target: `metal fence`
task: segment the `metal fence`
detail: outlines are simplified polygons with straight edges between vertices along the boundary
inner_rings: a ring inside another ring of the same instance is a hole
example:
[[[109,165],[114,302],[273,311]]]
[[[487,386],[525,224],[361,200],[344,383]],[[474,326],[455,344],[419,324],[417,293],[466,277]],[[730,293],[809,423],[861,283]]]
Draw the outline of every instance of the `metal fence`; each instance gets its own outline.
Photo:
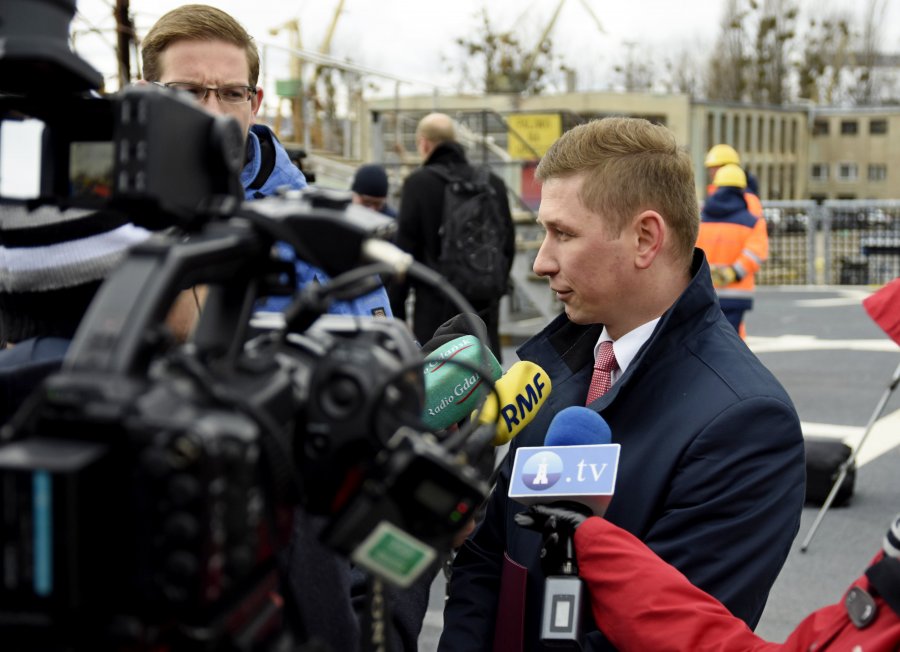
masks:
[[[764,285],[860,285],[885,283],[900,275],[900,200],[831,200],[820,204],[810,201],[771,201],[762,203],[767,223],[770,249],[769,257],[756,276],[757,283]]]
[[[755,276],[758,285],[859,285],[882,284],[900,276],[900,200],[881,201],[833,200],[821,204],[811,201],[766,201],[763,206],[769,237],[769,257]],[[531,267],[542,237],[540,228],[524,216],[517,226],[518,251],[512,273],[512,293],[504,299],[501,321],[504,335],[526,336],[557,314],[563,308],[549,290],[546,280],[534,276]]]

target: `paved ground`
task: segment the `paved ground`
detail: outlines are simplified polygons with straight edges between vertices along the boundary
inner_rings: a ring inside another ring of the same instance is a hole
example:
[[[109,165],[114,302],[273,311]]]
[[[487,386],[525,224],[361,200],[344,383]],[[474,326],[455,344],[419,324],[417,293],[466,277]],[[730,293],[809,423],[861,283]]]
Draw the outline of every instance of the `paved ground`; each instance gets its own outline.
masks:
[[[856,445],[900,362],[900,350],[868,317],[860,305],[869,288],[760,288],[755,310],[748,316],[749,345],[787,388],[797,407],[807,435],[832,436]],[[839,599],[848,583],[858,576],[876,551],[890,520],[900,509],[900,391],[892,394],[880,419],[860,450],[861,467],[858,473],[855,494],[849,506],[829,510],[805,554],[798,550],[819,510],[806,507],[795,545],[772,591],[757,633],[768,640],[782,641],[807,613]],[[432,600],[420,640],[420,651],[435,651],[442,624],[443,581],[439,576],[432,590]],[[516,359],[512,348],[503,357],[507,365]]]

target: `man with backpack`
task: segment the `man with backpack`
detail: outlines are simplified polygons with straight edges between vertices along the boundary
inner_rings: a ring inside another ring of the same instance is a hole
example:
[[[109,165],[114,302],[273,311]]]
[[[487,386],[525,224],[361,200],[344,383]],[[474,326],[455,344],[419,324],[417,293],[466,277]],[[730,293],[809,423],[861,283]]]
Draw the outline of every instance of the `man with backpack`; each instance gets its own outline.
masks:
[[[441,273],[472,305],[487,326],[490,347],[499,360],[501,354],[499,335],[499,301],[506,291],[515,248],[515,234],[505,185],[501,179],[484,168],[470,165],[460,144],[456,142],[454,121],[443,113],[430,113],[419,122],[416,132],[416,146],[424,164],[410,175],[403,184],[398,220],[397,244],[420,262]],[[415,337],[421,342],[429,340],[437,328],[460,311],[446,297],[425,286],[412,284],[415,295],[412,324]],[[403,319],[409,287],[405,285],[390,288],[392,308],[396,317]]]

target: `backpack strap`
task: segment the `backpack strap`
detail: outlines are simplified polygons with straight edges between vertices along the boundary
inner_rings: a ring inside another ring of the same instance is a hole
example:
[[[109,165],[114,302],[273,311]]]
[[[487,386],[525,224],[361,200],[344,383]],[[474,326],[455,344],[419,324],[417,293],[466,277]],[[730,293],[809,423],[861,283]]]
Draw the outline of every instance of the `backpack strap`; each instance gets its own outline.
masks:
[[[433,164],[424,166],[424,169],[434,172],[438,176],[446,182],[449,183],[457,182],[466,180],[466,178],[454,173],[454,170],[448,166],[443,164]]]
[[[444,164],[426,165],[424,169],[432,171],[449,184],[452,183],[468,183],[477,188],[482,187],[488,191],[491,195],[495,194],[494,188],[490,183],[490,170],[488,166],[484,165],[474,165],[470,166],[471,174],[464,176],[456,173],[456,169],[450,167]]]
[[[474,171],[472,179],[475,183],[483,185],[493,190],[492,186],[490,184],[490,169],[485,165],[480,165],[478,166],[474,166]]]
[[[259,172],[247,188],[250,190],[258,190],[262,188],[275,168],[276,159],[276,155],[272,132],[267,128],[254,133],[257,135],[260,145],[260,154],[261,162]]]

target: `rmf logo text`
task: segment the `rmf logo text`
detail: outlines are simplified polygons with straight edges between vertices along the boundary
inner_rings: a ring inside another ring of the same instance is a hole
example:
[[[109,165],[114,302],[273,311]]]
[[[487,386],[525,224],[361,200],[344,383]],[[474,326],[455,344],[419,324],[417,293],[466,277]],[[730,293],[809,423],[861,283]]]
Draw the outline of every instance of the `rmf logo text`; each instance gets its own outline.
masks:
[[[539,407],[544,394],[545,384],[542,378],[543,373],[539,372],[535,374],[531,382],[526,385],[523,391],[517,394],[511,402],[501,407],[500,413],[504,420],[508,432],[512,432],[514,426],[518,426],[531,412]]]

